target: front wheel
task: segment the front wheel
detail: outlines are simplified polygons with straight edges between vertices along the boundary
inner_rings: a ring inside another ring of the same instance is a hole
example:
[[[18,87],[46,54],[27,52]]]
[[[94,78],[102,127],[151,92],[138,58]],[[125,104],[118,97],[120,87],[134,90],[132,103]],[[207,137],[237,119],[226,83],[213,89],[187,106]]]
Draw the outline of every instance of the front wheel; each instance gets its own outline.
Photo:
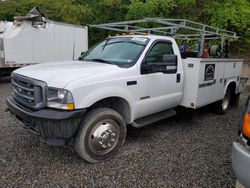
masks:
[[[87,161],[91,163],[96,163],[103,160],[113,157],[120,149],[123,145],[125,141],[126,135],[126,124],[122,116],[117,112],[111,109],[107,108],[97,108],[89,112],[84,119],[75,139],[75,149],[79,155],[81,157]]]
[[[228,109],[230,105],[231,101],[231,92],[229,88],[227,88],[226,92],[223,99],[219,101],[214,104],[214,111],[219,114],[223,114],[226,113],[226,112]]]

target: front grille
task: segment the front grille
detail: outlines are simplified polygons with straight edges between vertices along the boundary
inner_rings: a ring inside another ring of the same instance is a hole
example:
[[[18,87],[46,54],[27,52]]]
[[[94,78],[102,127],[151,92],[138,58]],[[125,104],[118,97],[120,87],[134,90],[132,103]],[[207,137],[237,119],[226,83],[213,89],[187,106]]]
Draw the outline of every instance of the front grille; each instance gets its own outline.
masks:
[[[21,76],[17,74],[12,74],[12,80],[13,92],[13,96],[16,101],[29,108],[37,110],[44,108],[46,105],[46,100],[45,95],[46,85],[44,82],[35,80],[27,77]]]

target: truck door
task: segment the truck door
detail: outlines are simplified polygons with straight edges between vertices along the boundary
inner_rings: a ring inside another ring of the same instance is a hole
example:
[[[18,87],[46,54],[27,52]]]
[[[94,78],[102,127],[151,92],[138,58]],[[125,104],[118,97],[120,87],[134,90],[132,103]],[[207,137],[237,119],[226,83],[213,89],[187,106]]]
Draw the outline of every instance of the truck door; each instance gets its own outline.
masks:
[[[156,40],[151,46],[146,54],[144,59],[141,64],[141,74],[139,86],[140,88],[139,93],[140,91],[140,101],[138,107],[137,113],[136,114],[137,118],[151,114],[169,109],[178,105],[181,99],[182,95],[182,86],[181,75],[178,71],[178,63],[174,66],[170,66],[167,68],[175,70],[168,73],[158,72],[154,72],[154,71],[146,73],[142,70],[143,65],[148,63],[152,64],[156,63],[161,63],[164,55],[174,55],[173,45],[171,41],[163,40]]]

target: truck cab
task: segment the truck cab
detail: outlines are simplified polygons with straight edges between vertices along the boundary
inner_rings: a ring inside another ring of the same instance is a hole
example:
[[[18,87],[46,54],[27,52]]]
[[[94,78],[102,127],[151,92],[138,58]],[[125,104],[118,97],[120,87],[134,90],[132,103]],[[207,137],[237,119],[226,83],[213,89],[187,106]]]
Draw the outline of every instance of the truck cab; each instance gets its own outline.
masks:
[[[120,118],[124,125],[131,124],[137,119],[175,107],[180,103],[182,97],[183,81],[183,68],[180,54],[175,40],[169,37],[151,36],[126,36],[109,38],[92,48],[82,56],[83,61],[35,65],[22,68],[17,70],[12,73],[13,94],[7,99],[7,103],[10,109],[17,117],[20,120],[44,141],[53,144],[64,144],[69,139],[75,136],[77,132],[85,114],[101,107],[109,108],[120,113]],[[114,129],[112,125],[107,130]]]

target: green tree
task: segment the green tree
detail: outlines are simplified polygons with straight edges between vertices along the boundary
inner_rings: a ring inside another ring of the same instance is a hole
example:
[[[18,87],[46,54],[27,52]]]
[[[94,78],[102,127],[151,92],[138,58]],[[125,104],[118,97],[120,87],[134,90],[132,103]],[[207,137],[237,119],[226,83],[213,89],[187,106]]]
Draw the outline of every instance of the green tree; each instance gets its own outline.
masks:
[[[90,0],[46,0],[42,1],[38,0],[8,0],[0,3],[0,20],[13,20],[13,16],[18,16],[25,15],[29,10],[35,6],[38,6],[45,14],[49,18],[56,21],[85,25],[88,24],[96,24],[135,19],[140,19],[148,17],[179,18],[188,19],[226,29],[235,31],[242,36],[245,42],[250,42],[250,0],[100,0],[96,1]],[[90,28],[89,33],[90,44],[94,44],[104,38],[109,34],[115,34],[111,31],[97,30]],[[147,25],[151,27],[156,25]]]
[[[250,26],[250,1],[248,0],[227,0],[221,1],[217,0],[209,4],[205,7],[204,11],[207,15],[209,18],[211,25],[222,28],[228,29],[236,32],[240,35],[245,35],[248,30]]]
[[[199,9],[196,9],[197,1],[195,0],[178,0],[177,2],[176,0],[176,5],[171,13],[171,17],[177,18],[188,19],[197,20],[200,13],[198,13]]]
[[[17,5],[16,1],[11,0],[4,2],[0,2],[0,20],[4,21],[8,21],[13,20],[13,17],[17,15],[17,12],[16,11],[18,7],[18,3]]]
[[[112,22],[120,21],[124,20],[125,16],[127,12],[127,8],[129,1],[119,0],[103,0],[99,1],[81,0],[83,1],[78,0],[83,3],[87,3],[93,15],[89,20],[88,18],[88,23],[93,24],[98,24]],[[90,45],[92,45],[105,38],[110,34],[113,36],[114,32],[97,29],[90,28],[89,31],[89,39]]]
[[[53,20],[58,21],[65,22],[73,24],[86,24],[90,16],[92,15],[88,6],[78,3],[72,0],[48,0],[44,1],[34,0],[18,0],[20,1],[8,0],[10,1],[1,2],[0,5],[0,20],[12,20],[14,16],[18,16],[27,14],[34,6],[38,6],[47,17]]]
[[[175,1],[171,0],[132,0],[128,7],[128,11],[126,17],[126,19],[139,19],[147,17],[168,17],[171,12],[175,6]]]

